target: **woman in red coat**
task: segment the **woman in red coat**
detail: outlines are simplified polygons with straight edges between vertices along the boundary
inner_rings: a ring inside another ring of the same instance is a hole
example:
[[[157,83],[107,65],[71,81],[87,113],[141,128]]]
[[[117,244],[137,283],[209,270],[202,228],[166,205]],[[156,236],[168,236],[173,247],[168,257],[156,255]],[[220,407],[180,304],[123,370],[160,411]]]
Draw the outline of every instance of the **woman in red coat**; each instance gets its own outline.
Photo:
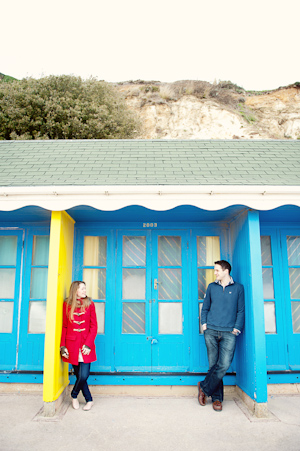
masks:
[[[75,410],[79,409],[79,402],[77,397],[81,389],[87,404],[83,408],[83,410],[90,410],[93,404],[92,397],[87,382],[90,372],[90,366],[91,362],[96,361],[95,340],[97,333],[97,320],[95,306],[91,299],[86,296],[86,287],[85,282],[79,281],[74,281],[71,285],[69,295],[65,301],[63,307],[63,323],[60,350],[63,361],[72,364],[76,378],[74,387],[71,393],[72,401],[72,405]]]

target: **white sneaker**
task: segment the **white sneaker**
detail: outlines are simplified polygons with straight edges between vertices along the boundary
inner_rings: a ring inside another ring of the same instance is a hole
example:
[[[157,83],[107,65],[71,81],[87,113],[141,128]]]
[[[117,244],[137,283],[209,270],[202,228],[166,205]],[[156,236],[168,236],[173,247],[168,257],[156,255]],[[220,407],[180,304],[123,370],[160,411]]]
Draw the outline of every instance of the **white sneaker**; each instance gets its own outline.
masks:
[[[87,411],[91,410],[91,409],[93,405],[93,401],[90,401],[86,403],[86,404],[83,408],[84,411]]]
[[[76,410],[80,409],[79,408],[79,402],[77,398],[72,398],[72,407]]]

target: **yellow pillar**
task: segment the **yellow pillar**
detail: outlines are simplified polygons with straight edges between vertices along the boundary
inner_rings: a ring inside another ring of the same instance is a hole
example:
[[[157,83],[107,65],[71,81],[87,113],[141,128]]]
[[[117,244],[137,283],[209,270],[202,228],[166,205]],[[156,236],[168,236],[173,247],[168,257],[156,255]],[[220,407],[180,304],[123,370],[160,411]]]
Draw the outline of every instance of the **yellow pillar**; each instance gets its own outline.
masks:
[[[51,218],[50,241],[48,276],[47,303],[45,340],[44,375],[43,392],[43,398],[45,403],[52,403],[57,400],[69,383],[68,372],[68,364],[62,362],[59,351],[62,326],[62,308],[64,299],[67,297],[72,278],[73,243],[74,239],[74,225],[75,221],[65,212],[53,211]]]

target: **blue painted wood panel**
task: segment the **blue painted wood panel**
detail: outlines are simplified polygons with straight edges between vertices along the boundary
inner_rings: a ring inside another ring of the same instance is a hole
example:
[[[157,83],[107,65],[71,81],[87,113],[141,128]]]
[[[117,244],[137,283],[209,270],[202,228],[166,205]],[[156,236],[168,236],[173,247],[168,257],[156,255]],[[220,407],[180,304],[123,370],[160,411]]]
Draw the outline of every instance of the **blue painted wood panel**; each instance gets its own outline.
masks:
[[[266,333],[266,350],[267,368],[269,371],[292,370],[300,370],[300,329],[293,325],[293,318],[292,305],[300,308],[300,291],[296,288],[300,286],[300,267],[299,263],[300,255],[300,250],[297,239],[293,249],[293,240],[288,237],[300,237],[300,228],[294,227],[285,227],[273,225],[261,226],[261,236],[270,236],[271,240],[272,257],[273,263],[274,299],[265,299],[265,302],[275,302],[276,326],[276,332],[272,333]],[[293,255],[293,259],[288,258],[291,251]]]
[[[151,371],[151,349],[152,345],[151,330],[151,255],[150,230],[145,231],[131,230],[122,231],[118,230],[117,235],[116,285],[116,295],[115,320],[116,324],[115,339],[115,358],[114,369],[119,372],[126,371]]]
[[[107,236],[107,263],[105,319],[105,333],[97,336],[96,343],[98,360],[92,364],[92,371],[112,372],[202,372],[208,369],[207,354],[203,336],[199,331],[199,312],[197,272],[197,235],[221,236],[221,258],[228,258],[228,228],[211,226],[194,229],[176,227],[173,223],[162,227],[154,223],[148,227],[142,225],[125,225],[119,229],[117,224],[94,224],[90,227],[83,223],[75,225],[74,279],[82,280],[83,274],[84,236]],[[160,313],[168,316],[168,312],[176,318],[175,322],[180,329],[165,333],[159,327],[170,327],[160,322]],[[139,285],[141,278],[144,278],[144,293],[138,286],[136,295],[131,291],[130,280]],[[167,255],[163,256],[160,246]],[[234,370],[234,362],[229,372]],[[167,261],[173,258],[173,263]],[[155,288],[155,279],[158,283]],[[94,299],[96,303],[100,300]]]
[[[33,256],[33,249],[34,237],[48,237],[50,232],[49,227],[35,227],[29,229],[26,234],[25,246],[24,265],[22,292],[22,307],[20,317],[20,334],[18,360],[18,370],[39,371],[43,370],[44,360],[44,342],[45,336],[44,327],[45,329],[44,317],[42,317],[40,327],[38,325],[39,332],[31,331],[29,326],[30,302],[43,304],[46,300],[47,286],[47,272],[48,262],[42,262],[47,264],[39,265],[34,265],[32,260]],[[44,270],[46,274],[38,282],[39,286],[32,293],[32,270],[37,268]]]
[[[261,236],[270,237],[271,253],[271,266],[269,265],[272,270],[274,287],[274,295],[264,299],[265,303],[275,303],[275,321],[276,333],[265,333],[266,347],[266,355],[267,369],[268,371],[281,370],[288,370],[288,364],[287,339],[286,340],[287,331],[285,301],[285,295],[284,297],[285,288],[283,283],[282,270],[282,259],[279,233],[275,228],[269,229],[261,226]],[[266,266],[262,256],[263,270]]]
[[[294,370],[300,370],[300,228],[281,229],[281,240],[283,267],[283,280],[285,296],[286,321],[287,329],[287,345],[288,353],[289,369]]]
[[[261,258],[260,241],[259,218],[258,212],[254,211],[246,211],[232,222],[231,227],[232,269],[232,277],[244,285],[245,295],[245,326],[242,334],[238,337],[236,349],[237,381],[238,386],[250,396],[254,401],[263,403],[267,401],[267,387],[265,353],[264,316],[263,303],[263,292]]]
[[[15,282],[14,299],[2,299],[1,302],[14,302],[13,321],[12,333],[0,333],[0,342],[4,351],[1,355],[1,359],[0,370],[43,371],[44,355],[44,330],[40,333],[30,333],[29,328],[29,310],[30,300],[31,285],[33,241],[35,236],[45,236],[49,235],[49,227],[30,227],[24,226],[24,228],[13,230],[9,230],[1,229],[0,236],[17,236],[17,252],[15,268]],[[34,295],[38,296],[44,293],[44,299],[35,299],[37,304],[42,303],[45,308],[47,286],[42,286],[36,278],[36,287]],[[47,265],[34,264],[34,269],[46,269],[42,284],[47,283]],[[43,323],[40,328],[43,329]]]
[[[152,292],[151,296],[152,300],[151,327],[153,340],[158,340],[151,346],[152,356],[152,372],[158,371],[175,372],[173,371],[185,372],[189,370],[190,364],[189,360],[190,354],[189,338],[190,312],[190,304],[188,294],[188,236],[187,231],[169,230],[151,230],[152,238],[152,263],[151,261],[152,282],[151,286]],[[166,324],[169,316],[172,316],[171,324]],[[154,280],[158,280],[158,285],[156,289]]]
[[[2,291],[0,298],[2,313],[6,317],[3,330],[7,330],[7,332],[0,333],[0,344],[1,348],[0,357],[0,371],[7,370],[7,371],[16,369],[17,365],[18,334],[19,328],[19,317],[21,272],[21,268],[23,244],[23,238],[24,230],[6,230],[2,229],[0,232],[0,237],[2,237],[3,249],[2,247],[1,252],[7,252],[11,253],[11,249],[5,248],[4,250],[4,241],[5,237],[11,238],[16,237],[16,248],[13,257],[11,258],[7,255],[2,255],[0,267],[3,275],[3,279],[2,283],[5,284],[5,280],[4,276],[8,270],[14,279],[14,286],[10,287],[14,290],[8,289]],[[3,292],[7,294],[3,297]]]

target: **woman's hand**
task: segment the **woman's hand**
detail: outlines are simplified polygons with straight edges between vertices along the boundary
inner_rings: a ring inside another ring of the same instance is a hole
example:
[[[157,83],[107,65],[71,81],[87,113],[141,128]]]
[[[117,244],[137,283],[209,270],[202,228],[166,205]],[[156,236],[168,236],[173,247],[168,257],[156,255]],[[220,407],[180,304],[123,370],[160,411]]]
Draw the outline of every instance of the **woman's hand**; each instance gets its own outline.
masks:
[[[82,350],[81,350],[83,355],[89,355],[91,351],[91,350],[88,346],[84,345],[82,346]]]
[[[69,354],[68,349],[64,346],[63,345],[60,349],[60,352],[61,356],[67,359],[69,358]]]

